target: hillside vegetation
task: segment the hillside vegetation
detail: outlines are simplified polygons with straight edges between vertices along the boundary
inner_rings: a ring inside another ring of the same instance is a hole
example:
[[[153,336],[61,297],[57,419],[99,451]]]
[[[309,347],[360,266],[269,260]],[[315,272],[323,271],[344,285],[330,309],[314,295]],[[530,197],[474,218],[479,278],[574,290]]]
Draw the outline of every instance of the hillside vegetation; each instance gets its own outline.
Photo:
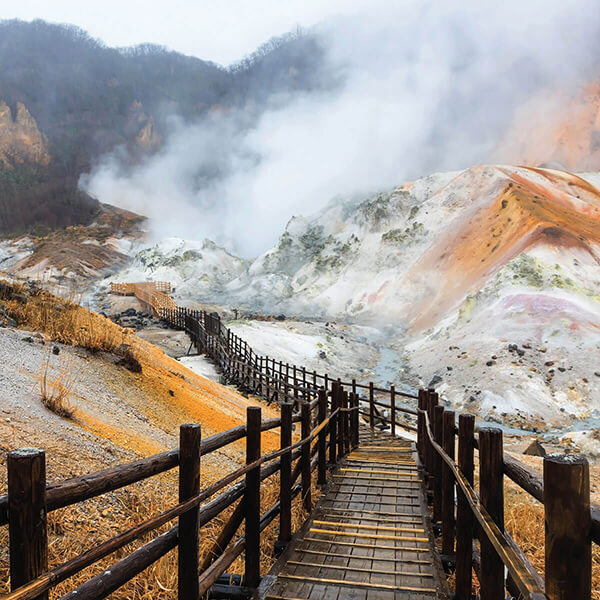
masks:
[[[92,222],[98,208],[98,202],[76,190],[78,179],[100,155],[122,146],[131,161],[158,149],[167,134],[167,119],[174,114],[189,122],[213,112],[244,108],[248,121],[256,118],[276,94],[302,92],[320,85],[320,47],[315,38],[298,32],[274,39],[237,64],[227,68],[150,44],[121,49],[110,48],[75,26],[49,24],[40,20],[29,22],[12,20],[0,22],[0,148],[0,233],[28,231],[39,224],[52,228]]]

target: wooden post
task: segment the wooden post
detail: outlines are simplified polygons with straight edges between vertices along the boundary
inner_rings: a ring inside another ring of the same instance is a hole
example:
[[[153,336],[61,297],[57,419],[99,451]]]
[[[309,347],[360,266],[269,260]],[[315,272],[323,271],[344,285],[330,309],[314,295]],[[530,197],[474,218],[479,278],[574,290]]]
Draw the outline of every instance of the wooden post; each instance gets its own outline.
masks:
[[[438,403],[438,398],[436,393],[431,390],[427,390],[427,409],[430,426],[431,431],[435,440],[435,428],[434,417],[435,407]],[[428,467],[429,477],[428,483],[430,492],[434,494],[435,468],[435,459],[436,453],[431,444],[429,444],[428,453],[429,463]]]
[[[442,469],[442,554],[449,556],[454,555],[455,499],[455,492],[454,477],[452,472],[445,462],[443,462]],[[443,448],[446,454],[453,459],[455,458],[455,415],[454,411],[445,411],[443,421]]]
[[[291,524],[291,509],[292,504],[291,499],[292,459],[291,452],[282,455],[280,465],[280,503],[281,507],[280,516],[280,525],[278,539],[276,543],[276,553],[281,553],[292,537]],[[281,406],[281,414],[280,447],[285,448],[291,446],[292,440],[292,422],[293,404],[289,402],[284,402]]]
[[[246,515],[245,520],[245,535],[246,539],[245,556],[245,566],[244,585],[250,588],[257,588],[260,580],[260,466],[249,471],[246,475],[245,481],[246,485],[245,496]],[[246,461],[247,465],[257,460],[261,453],[261,407],[251,406],[247,408]]]
[[[293,395],[295,399],[295,400],[297,404],[298,394],[298,388],[297,373],[297,369],[296,365],[293,365]]]
[[[336,459],[337,447],[337,427],[339,414],[331,418],[329,430],[330,431],[330,435],[329,456],[331,465],[335,465],[337,461]],[[331,400],[331,415],[337,410],[338,406],[337,381],[332,381]]]
[[[32,448],[10,451],[7,457],[8,484],[9,534],[11,591],[38,577],[48,569],[47,515],[46,500],[46,468],[44,451]],[[36,600],[47,600],[48,596],[47,592],[37,596]]]
[[[587,600],[591,599],[591,568],[592,564],[589,465],[585,457],[573,455],[551,455],[544,458],[545,551],[545,592],[549,600],[565,600],[570,599]]]
[[[267,355],[265,363],[265,379],[266,395],[267,403],[270,404],[272,400],[271,387],[271,377],[270,373],[271,373],[269,365],[270,360]]]
[[[279,391],[281,391],[283,379],[283,365],[282,361],[279,361],[279,381],[278,383]],[[287,399],[284,398],[283,402],[287,402]]]
[[[287,403],[287,401],[289,397],[289,363],[286,363],[286,367],[284,389],[285,400]]]
[[[457,600],[470,600],[472,587],[472,553],[474,518],[465,495],[458,488],[457,509],[456,540],[456,590]],[[472,487],[474,478],[474,429],[475,419],[474,415],[462,414],[459,416],[458,465],[460,470]]]
[[[336,386],[337,392],[337,403],[340,410],[337,421],[338,423],[338,457],[340,458],[344,456],[345,452],[345,418],[346,414],[344,411],[345,407],[344,398],[344,391],[339,379]]]
[[[308,402],[310,398],[307,392],[306,368],[302,365],[302,381],[303,389],[302,394],[303,398]]]
[[[498,428],[482,428],[479,433],[480,490],[481,503],[501,530],[504,530],[503,458],[503,452],[502,431]],[[480,539],[481,555],[481,574],[480,578],[481,590],[481,600],[504,600],[504,566],[487,537],[483,534]]]
[[[352,449],[358,447],[359,443],[359,396],[354,392],[351,396],[351,400],[350,405],[353,410],[350,414],[351,423],[352,441]]]
[[[419,411],[418,418],[417,446],[418,452],[421,462],[426,468],[425,449],[425,422],[424,415],[420,412],[426,409],[425,391],[422,389],[418,389],[418,407]]]
[[[417,419],[417,428],[418,432],[417,435],[418,439],[417,443],[418,453],[421,464],[423,467],[423,472],[424,480],[425,482],[428,476],[426,465],[427,461],[425,451],[425,440],[426,436],[425,429],[425,411],[419,408]]]
[[[395,394],[395,386],[391,384],[390,393],[390,411],[391,431],[391,435],[395,437],[396,433],[396,417]]]
[[[326,485],[326,463],[327,459],[326,455],[327,445],[327,427],[324,427],[320,432],[318,438],[318,472],[317,485]],[[318,390],[318,421],[319,425],[325,421],[327,412],[327,392],[324,388]]]
[[[306,511],[310,512],[312,508],[311,495],[311,444],[307,443],[302,446],[301,459],[302,464],[301,469],[301,475],[302,495],[303,505]],[[311,409],[309,401],[303,401],[301,407],[301,435],[304,440],[310,437],[311,431]]]
[[[442,514],[442,460],[437,451],[433,449],[433,466],[434,500],[433,520],[437,522],[441,522]],[[434,410],[433,432],[435,440],[441,447],[443,443],[443,428],[444,406],[435,405]]]
[[[348,411],[350,407],[351,395],[349,395],[348,391],[343,391],[343,403],[345,411],[343,414],[344,430],[344,454],[348,454],[350,452],[351,440],[350,415]]]
[[[369,383],[369,418],[370,428],[374,430],[375,418],[374,392],[374,384],[371,380]]]
[[[197,507],[180,516],[179,521],[178,596],[179,600],[197,600],[199,596],[199,582],[198,578],[199,564],[199,530],[198,509]],[[199,494],[200,490],[200,465],[201,427],[196,424],[185,424],[180,426],[180,444],[179,453],[180,457],[179,476],[179,501],[182,502]]]

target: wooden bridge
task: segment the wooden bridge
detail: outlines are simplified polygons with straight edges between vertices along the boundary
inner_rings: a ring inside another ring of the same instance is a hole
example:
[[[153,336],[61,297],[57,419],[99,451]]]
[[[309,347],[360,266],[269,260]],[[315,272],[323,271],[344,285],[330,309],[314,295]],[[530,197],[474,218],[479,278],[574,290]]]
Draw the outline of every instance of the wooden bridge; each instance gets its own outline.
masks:
[[[439,556],[436,550],[422,477],[414,444],[410,441],[392,437],[387,433],[361,428],[359,444],[346,455],[332,472],[330,482],[308,521],[296,535],[269,574],[262,580],[257,597],[272,600],[307,598],[318,600],[325,598],[333,600],[345,598],[379,600],[448,598],[448,589]]]
[[[8,493],[0,498],[0,526],[9,525],[11,591],[0,600],[43,600],[54,586],[166,524],[172,527],[68,593],[63,599],[103,599],[173,549],[178,548],[178,599],[257,597],[274,600],[448,598],[450,593],[444,572],[454,572],[454,598],[471,599],[474,572],[482,600],[502,600],[507,596],[536,600],[591,599],[591,546],[600,541],[600,511],[590,503],[588,462],[581,456],[547,456],[542,475],[502,452],[502,431],[493,427],[475,431],[474,417],[445,410],[434,390],[421,390],[415,395],[339,379],[259,355],[223,325],[218,315],[169,306],[167,290],[133,284],[113,289],[116,293],[139,294],[170,326],[187,331],[197,348],[211,356],[229,381],[281,407],[281,418],[262,421],[260,407],[248,407],[247,424],[201,440],[200,425],[181,425],[179,448],[151,457],[50,485],[45,480],[45,452],[32,448],[8,453]],[[61,565],[48,569],[47,512],[100,495],[177,467],[179,471],[179,503]],[[546,540],[545,580],[541,578],[504,528],[503,482],[506,475],[544,505]],[[203,487],[200,475],[200,458],[245,437],[246,465]],[[261,532],[278,517],[279,529],[276,551],[282,553],[270,573],[260,573]],[[199,529],[238,502],[210,551],[200,557],[198,546]],[[261,513],[260,485],[279,473],[279,501]],[[311,516],[298,532],[292,532],[292,500],[298,495]],[[280,450],[261,454],[261,432],[274,429],[280,430]],[[230,564],[244,552],[244,577],[226,576]],[[312,485],[322,486],[322,496],[313,507]],[[293,442],[293,423],[300,423],[300,440]],[[479,465],[478,490],[474,485],[475,456]]]

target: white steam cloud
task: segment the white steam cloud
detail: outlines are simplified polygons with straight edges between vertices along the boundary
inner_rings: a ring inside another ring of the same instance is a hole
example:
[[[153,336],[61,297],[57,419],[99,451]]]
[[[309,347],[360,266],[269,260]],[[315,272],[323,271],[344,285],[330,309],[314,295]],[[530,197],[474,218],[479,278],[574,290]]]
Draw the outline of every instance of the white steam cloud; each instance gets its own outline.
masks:
[[[456,169],[491,160],[514,161],[519,157],[499,156],[494,152],[515,110],[540,90],[571,89],[599,75],[595,62],[599,51],[600,15],[595,1],[527,0],[498,2],[464,1],[459,3],[407,0],[386,8],[382,4],[358,17],[339,18],[318,26],[317,33],[326,42],[328,71],[342,78],[343,84],[331,92],[300,94],[277,102],[277,107],[267,111],[249,131],[243,114],[211,116],[191,126],[174,117],[170,133],[162,150],[135,168],[126,167],[118,152],[105,158],[81,184],[99,199],[149,216],[156,236],[208,237],[249,258],[272,246],[292,214],[309,214],[337,195],[365,193],[392,186],[433,171]],[[217,171],[219,178],[203,176]]]

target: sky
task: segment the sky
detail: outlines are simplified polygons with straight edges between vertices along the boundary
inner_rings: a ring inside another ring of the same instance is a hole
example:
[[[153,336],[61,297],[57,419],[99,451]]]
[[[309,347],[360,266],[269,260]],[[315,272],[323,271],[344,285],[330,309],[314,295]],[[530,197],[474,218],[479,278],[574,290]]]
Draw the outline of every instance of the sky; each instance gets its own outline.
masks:
[[[225,65],[240,59],[271,37],[282,34],[298,26],[305,27],[339,16],[354,16],[383,3],[378,0],[173,0],[166,2],[152,2],[137,0],[102,0],[102,2],[85,0],[19,0],[0,8],[0,19],[16,18],[27,20],[38,18],[52,22],[75,24],[110,46],[127,46],[147,42],[163,45],[180,52]]]

